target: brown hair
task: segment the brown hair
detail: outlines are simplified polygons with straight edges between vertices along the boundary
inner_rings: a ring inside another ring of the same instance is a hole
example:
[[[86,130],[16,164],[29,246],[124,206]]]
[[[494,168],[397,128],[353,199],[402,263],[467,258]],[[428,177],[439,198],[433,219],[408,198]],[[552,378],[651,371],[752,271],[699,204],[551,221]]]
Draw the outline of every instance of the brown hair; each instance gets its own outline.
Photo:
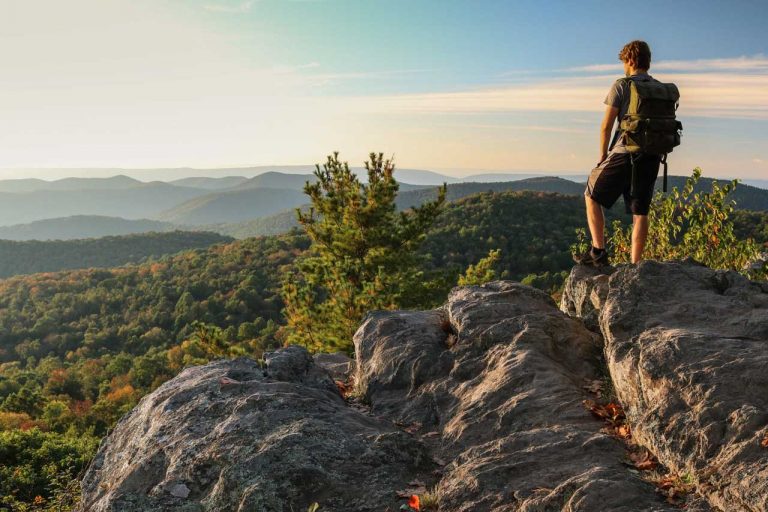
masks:
[[[649,46],[646,42],[638,40],[634,40],[624,46],[618,55],[619,59],[624,62],[631,60],[634,62],[637,69],[643,69],[647,70],[650,66],[651,58],[651,51]]]

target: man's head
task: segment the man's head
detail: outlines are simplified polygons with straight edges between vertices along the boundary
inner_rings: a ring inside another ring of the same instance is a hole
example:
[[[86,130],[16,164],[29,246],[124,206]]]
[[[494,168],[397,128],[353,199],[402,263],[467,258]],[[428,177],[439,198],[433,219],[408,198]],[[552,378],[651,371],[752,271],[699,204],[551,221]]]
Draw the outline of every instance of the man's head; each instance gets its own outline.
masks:
[[[629,75],[635,71],[643,71],[647,72],[650,67],[651,59],[651,51],[649,46],[646,42],[638,40],[634,40],[623,47],[618,56],[620,60],[624,63],[624,68],[625,74]]]

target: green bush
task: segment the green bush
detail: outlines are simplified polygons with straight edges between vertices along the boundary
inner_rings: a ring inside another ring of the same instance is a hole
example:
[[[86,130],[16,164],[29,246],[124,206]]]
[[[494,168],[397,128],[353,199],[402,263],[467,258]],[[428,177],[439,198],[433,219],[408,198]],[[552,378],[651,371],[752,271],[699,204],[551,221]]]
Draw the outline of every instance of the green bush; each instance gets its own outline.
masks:
[[[760,253],[760,246],[752,239],[739,239],[735,234],[731,217],[736,202],[727,198],[737,186],[738,181],[734,180],[722,186],[713,180],[711,192],[693,192],[702,172],[700,168],[695,168],[682,190],[675,188],[668,194],[657,192],[653,199],[649,214],[649,232],[643,258],[661,261],[692,259],[715,269],[732,269],[757,278],[761,271],[750,270],[750,265],[756,261]],[[626,263],[631,261],[631,241],[632,225],[626,226],[619,220],[614,220],[607,240],[612,252],[612,262]]]

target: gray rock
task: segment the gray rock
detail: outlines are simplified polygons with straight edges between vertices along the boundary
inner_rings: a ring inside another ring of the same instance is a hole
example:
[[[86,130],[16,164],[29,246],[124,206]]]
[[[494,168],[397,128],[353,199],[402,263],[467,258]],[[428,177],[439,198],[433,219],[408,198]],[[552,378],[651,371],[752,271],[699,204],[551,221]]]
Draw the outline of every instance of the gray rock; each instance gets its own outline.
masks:
[[[645,261],[639,265],[621,268],[610,277],[607,298],[600,314],[600,322],[606,341],[606,357],[617,394],[624,406],[635,440],[651,449],[663,463],[677,473],[690,475],[696,483],[700,493],[714,506],[723,511],[768,511],[768,450],[759,444],[768,431],[768,283],[751,282],[735,272],[715,271],[699,265]]]
[[[560,312],[549,296],[538,290],[505,280],[478,286],[455,288],[443,309],[424,312],[371,312],[354,336],[357,357],[356,380],[375,413],[391,417],[404,424],[420,425],[419,434],[435,432],[437,458],[447,463],[436,489],[441,510],[456,511],[659,511],[675,509],[661,500],[655,489],[621,463],[627,453],[618,441],[599,431],[602,425],[594,420],[580,403],[587,397],[581,387],[585,379],[597,378],[596,364],[602,348],[600,338]]]
[[[385,419],[370,417],[346,405],[326,371],[316,366],[302,347],[286,347],[266,356],[265,370],[252,360],[219,361],[187,369],[141,400],[137,407],[122,419],[102,444],[84,478],[81,510],[91,512],[111,511],[118,512],[170,510],[187,511],[304,511],[315,501],[323,504],[323,510],[348,511],[380,511],[388,507],[395,511],[401,502],[394,493],[416,477],[428,482],[436,465],[430,460],[427,445]]]
[[[180,498],[187,498],[191,492],[189,488],[184,484],[176,484],[169,491],[171,495]]]
[[[313,357],[315,364],[326,370],[334,380],[346,381],[353,370],[354,360],[342,352],[337,352],[333,353],[315,353]]]
[[[560,311],[546,293],[508,280],[452,289],[445,306],[431,311],[376,311],[369,313],[355,335],[354,382],[370,412],[341,398],[333,379],[349,375],[351,360],[338,354],[313,356],[297,345],[266,354],[263,367],[251,360],[220,361],[187,369],[143,399],[106,438],[83,480],[82,511],[300,511],[317,501],[325,511],[396,511],[404,501],[394,494],[416,480],[435,492],[441,510],[452,512],[487,511],[674,511],[657,490],[627,466],[625,445],[601,431],[602,426],[583,407],[585,381],[602,378],[598,368],[605,357],[637,438],[673,470],[694,476],[701,494],[687,504],[690,511],[765,510],[768,450],[758,446],[766,430],[768,284],[751,283],[738,275],[691,265],[646,263],[617,269],[610,277],[588,273],[572,278],[564,308],[572,315],[598,315],[606,339]]]
[[[570,316],[581,318],[586,327],[599,333],[599,322],[598,315],[607,295],[609,277],[615,271],[614,267],[596,267],[584,265],[577,265],[572,270],[565,283],[560,305],[560,310]]]

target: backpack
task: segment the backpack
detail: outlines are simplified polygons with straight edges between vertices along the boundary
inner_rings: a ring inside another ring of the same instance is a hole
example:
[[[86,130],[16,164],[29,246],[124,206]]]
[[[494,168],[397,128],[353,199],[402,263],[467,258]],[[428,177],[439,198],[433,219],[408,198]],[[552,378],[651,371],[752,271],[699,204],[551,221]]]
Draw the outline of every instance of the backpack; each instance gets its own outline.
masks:
[[[667,154],[680,144],[682,123],[676,119],[676,113],[679,103],[679,92],[676,84],[647,80],[634,81],[627,77],[620,79],[628,83],[630,90],[630,100],[627,112],[621,120],[619,126],[623,143],[628,153],[644,153],[662,155],[661,161],[664,165],[663,186],[663,191],[667,192]],[[633,159],[633,190],[635,181],[634,164]]]

